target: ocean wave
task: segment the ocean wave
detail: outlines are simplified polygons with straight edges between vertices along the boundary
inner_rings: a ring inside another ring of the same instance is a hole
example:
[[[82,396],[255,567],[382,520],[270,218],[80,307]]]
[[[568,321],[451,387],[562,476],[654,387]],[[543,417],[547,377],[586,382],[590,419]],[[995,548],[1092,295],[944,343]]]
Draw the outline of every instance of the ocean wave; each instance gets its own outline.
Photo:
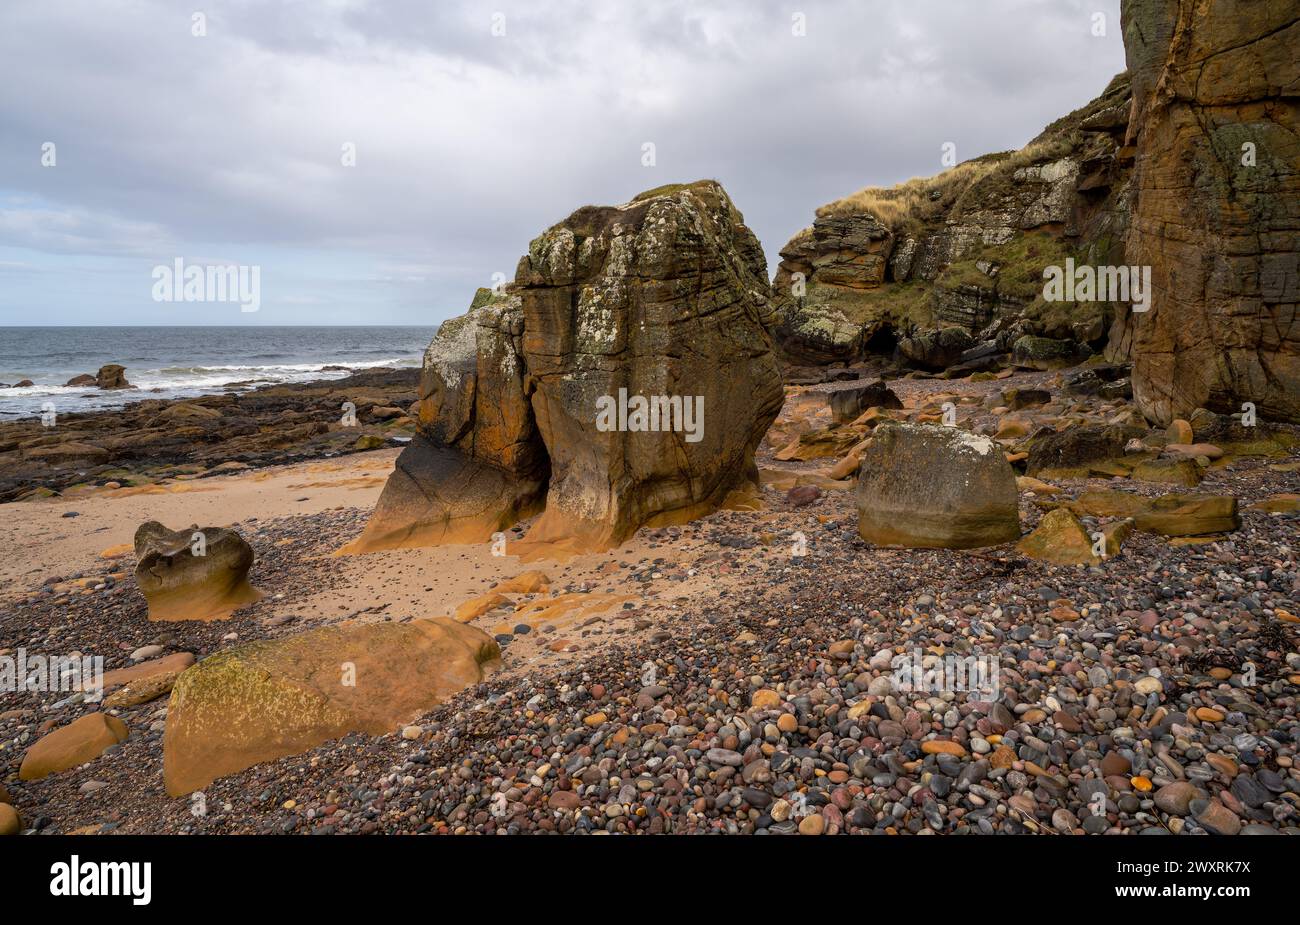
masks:
[[[67,386],[60,382],[37,382],[30,387],[0,389],[0,417],[39,414],[43,402],[52,401],[60,411],[78,411],[120,406],[125,403],[152,398],[180,398],[221,392],[231,386],[284,384],[347,377],[349,370],[383,368],[419,368],[420,357],[387,357],[383,359],[359,361],[344,359],[306,363],[169,366],[152,369],[128,369],[127,376],[135,390],[102,392],[93,386]]]

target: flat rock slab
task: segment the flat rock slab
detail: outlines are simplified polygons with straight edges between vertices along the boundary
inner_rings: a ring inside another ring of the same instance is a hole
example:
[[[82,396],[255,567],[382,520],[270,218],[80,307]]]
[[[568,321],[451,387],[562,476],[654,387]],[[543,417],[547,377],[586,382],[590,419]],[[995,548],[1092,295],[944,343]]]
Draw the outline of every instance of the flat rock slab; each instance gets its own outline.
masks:
[[[1173,537],[1209,535],[1234,531],[1240,527],[1237,498],[1231,496],[1190,493],[1173,493],[1154,498],[1113,490],[1086,491],[1068,505],[1076,512],[1096,517],[1115,517],[1132,518],[1138,530]]]
[[[182,673],[173,687],[164,737],[164,776],[167,792],[175,797],[202,788],[217,778],[262,762],[298,753],[348,733],[384,734],[394,731],[463,688],[482,680],[486,665],[500,656],[497,644],[483,631],[444,618],[398,623],[349,624],[320,628],[280,639],[255,642],[215,654]]]
[[[94,712],[81,717],[73,722],[49,733],[37,741],[25,754],[20,770],[20,780],[35,780],[79,766],[95,759],[108,748],[125,740],[128,735],[127,727],[121,720],[100,712]]]

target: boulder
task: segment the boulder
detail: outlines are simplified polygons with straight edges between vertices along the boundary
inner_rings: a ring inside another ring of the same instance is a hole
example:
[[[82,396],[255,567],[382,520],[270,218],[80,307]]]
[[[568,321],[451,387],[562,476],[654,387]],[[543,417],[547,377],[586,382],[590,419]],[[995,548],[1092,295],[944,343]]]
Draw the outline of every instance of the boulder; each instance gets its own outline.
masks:
[[[1041,370],[1049,370],[1069,366],[1078,359],[1078,346],[1072,341],[1028,335],[1024,335],[1015,341],[1012,350],[1012,361],[1015,365],[1025,368]]]
[[[1295,445],[1295,438],[1289,432],[1257,420],[1254,424],[1243,424],[1241,415],[1220,414],[1201,408],[1192,413],[1188,422],[1196,440],[1208,443],[1220,448],[1227,454],[1238,456],[1285,456],[1289,448]]]
[[[1100,560],[1093,553],[1093,540],[1076,517],[1064,506],[1048,512],[1033,531],[1021,539],[1016,547],[1020,552],[1032,558],[1060,565],[1094,564]]]
[[[103,390],[134,388],[127,380],[125,376],[125,367],[115,364],[108,364],[101,367],[95,378],[96,387]]]
[[[1300,326],[1295,321],[1300,285],[1300,111],[1292,101],[1300,79],[1300,24],[1294,3],[1207,4],[1188,0],[1130,0],[1122,8],[1127,63],[1132,82],[1133,108],[1126,141],[1136,149],[1125,263],[1151,269],[1151,304],[1147,312],[1123,311],[1112,339],[1132,343],[1134,401],[1147,418],[1163,425],[1200,407],[1237,412],[1242,402],[1254,402],[1261,417],[1300,422]],[[1220,443],[1197,429],[1196,438]]]
[[[183,669],[162,673],[157,673],[129,682],[105,697],[103,703],[104,709],[115,709],[131,707],[154,700],[170,692]]]
[[[772,343],[765,261],[759,243],[718,183],[706,181],[651,190],[623,206],[582,208],[532,242],[508,291],[479,297],[466,316],[444,324],[425,356],[418,435],[403,453],[363,536],[344,551],[488,540],[493,534],[543,509],[525,541],[536,549],[596,549],[620,543],[641,527],[685,520],[717,510],[732,491],[756,480],[753,453],[781,406],[784,395]]]
[[[545,590],[551,583],[551,578],[541,571],[529,570],[519,574],[498,584],[493,590],[503,594],[534,594]]]
[[[1048,390],[1032,388],[1012,388],[1002,391],[1001,396],[1002,404],[1010,410],[1020,410],[1031,407],[1045,405],[1051,401],[1051,395]]]
[[[0,836],[18,835],[22,828],[22,820],[16,809],[8,803],[0,803]]]
[[[72,378],[65,383],[65,387],[78,387],[93,386],[98,382],[95,376],[88,374],[82,374]]]
[[[871,407],[898,409],[903,407],[900,398],[882,381],[874,382],[866,386],[836,391],[829,393],[829,403],[834,423],[839,424],[851,422]]]
[[[1113,381],[1104,382],[1098,393],[1099,397],[1109,401],[1132,399],[1132,386],[1131,381],[1127,376]]]
[[[967,548],[995,545],[1015,540],[1020,536],[1015,475],[999,447],[991,439],[948,427],[888,423],[880,425],[862,458],[856,497],[859,535],[868,542],[883,546]]]
[[[346,624],[325,627],[278,639],[255,642],[219,652],[182,673],[172,691],[164,735],[164,781],[168,793],[175,797],[203,787],[216,779],[261,762],[299,753],[350,732],[377,735],[393,732],[458,691],[482,680],[487,665],[499,656],[499,646],[483,631],[444,618],[397,623]]]
[[[1202,479],[1202,470],[1192,458],[1163,458],[1141,462],[1133,469],[1131,477],[1135,480],[1176,485],[1184,487],[1196,487]]]
[[[941,371],[958,362],[963,354],[975,344],[974,339],[964,329],[956,327],[948,327],[935,331],[925,332],[900,340],[898,344],[898,353],[906,361],[925,370]]]
[[[128,733],[126,725],[119,719],[101,712],[94,712],[83,716],[69,724],[46,734],[28,749],[21,764],[19,776],[23,780],[38,780],[51,774],[77,767],[95,759],[108,748],[126,740]]]
[[[1175,419],[1169,425],[1166,430],[1166,434],[1170,443],[1177,444],[1191,444],[1194,440],[1194,432],[1189,422],[1182,419]]]
[[[1124,449],[1129,440],[1139,438],[1146,433],[1142,428],[1120,425],[1076,425],[1059,432],[1045,431],[1034,436],[1030,442],[1026,470],[1029,475],[1047,477],[1087,476],[1092,465],[1124,457]]]
[[[1168,494],[1154,499],[1146,508],[1134,516],[1136,529],[1168,536],[1194,536],[1230,532],[1239,528],[1238,503],[1236,497],[1189,493],[1185,494]]]
[[[160,676],[175,675],[194,664],[195,658],[191,652],[179,652],[171,655],[140,662],[125,668],[108,671],[103,674],[102,683],[104,692],[110,692],[120,687],[133,684]]]
[[[1093,369],[1082,369],[1065,377],[1062,383],[1062,388],[1066,393],[1074,395],[1099,395],[1106,384]]]
[[[173,531],[152,520],[140,526],[135,533],[134,545],[137,562],[135,578],[148,603],[150,620],[225,620],[235,611],[259,600],[263,595],[250,585],[247,577],[254,560],[253,549],[234,530],[219,527],[192,528]]]
[[[1172,493],[1153,499],[1127,492],[1111,490],[1086,491],[1068,506],[1078,513],[1096,517],[1132,518],[1138,530],[1170,536],[1191,536],[1215,534],[1236,530],[1240,526],[1236,497],[1193,493]]]

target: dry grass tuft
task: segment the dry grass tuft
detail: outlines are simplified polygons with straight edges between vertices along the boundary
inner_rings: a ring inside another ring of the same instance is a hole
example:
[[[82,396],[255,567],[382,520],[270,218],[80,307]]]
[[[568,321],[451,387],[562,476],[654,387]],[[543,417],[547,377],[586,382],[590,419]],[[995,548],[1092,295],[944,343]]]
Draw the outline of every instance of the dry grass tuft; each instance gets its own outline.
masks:
[[[933,177],[912,179],[891,188],[869,187],[817,209],[817,217],[823,217],[865,212],[870,214],[896,234],[915,231],[951,207],[967,188],[993,171],[1011,155],[1006,152],[984,156],[964,162]]]

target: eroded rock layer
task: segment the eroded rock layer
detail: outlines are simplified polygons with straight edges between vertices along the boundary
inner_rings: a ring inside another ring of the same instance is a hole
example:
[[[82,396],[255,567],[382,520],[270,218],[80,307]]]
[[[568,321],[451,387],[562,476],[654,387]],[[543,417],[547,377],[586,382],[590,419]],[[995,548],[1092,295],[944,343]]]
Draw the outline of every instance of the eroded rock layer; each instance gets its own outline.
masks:
[[[1130,316],[1134,398],[1146,417],[1163,424],[1201,407],[1238,412],[1242,402],[1254,402],[1261,417],[1300,421],[1300,96],[1300,8],[1294,2],[1208,3],[1195,0],[1128,0],[1123,9],[1126,51],[1135,94],[1129,136],[1136,149],[1132,215],[1127,241],[1129,263],[1151,266],[1154,297],[1150,312]]]
[[[761,246],[719,184],[705,181],[650,190],[623,206],[582,208],[532,242],[511,288],[500,294],[481,292],[468,314],[443,325],[424,359],[418,436],[402,455],[364,536],[346,551],[453,542],[479,542],[544,507],[544,513],[527,537],[531,544],[592,550],[619,543],[642,526],[689,519],[719,508],[730,492],[756,480],[753,453],[784,400],[780,372],[773,351],[768,281]]]
[[[1093,102],[1056,122],[1020,151],[982,155],[929,178],[919,178],[889,189],[868,188],[818,209],[813,224],[785,245],[773,285],[779,346],[785,358],[796,363],[852,362],[899,347],[902,360],[925,369],[947,368],[962,358],[965,347],[948,356],[927,350],[914,357],[928,332],[955,328],[973,346],[982,342],[1005,352],[1023,335],[1044,336],[1077,345],[1081,351],[1101,346],[1118,307],[1108,301],[1048,300],[1043,297],[1043,269],[1066,262],[1121,262],[1131,153],[1122,146],[1129,106],[1129,83],[1122,74]],[[914,338],[905,350],[902,338]]]

